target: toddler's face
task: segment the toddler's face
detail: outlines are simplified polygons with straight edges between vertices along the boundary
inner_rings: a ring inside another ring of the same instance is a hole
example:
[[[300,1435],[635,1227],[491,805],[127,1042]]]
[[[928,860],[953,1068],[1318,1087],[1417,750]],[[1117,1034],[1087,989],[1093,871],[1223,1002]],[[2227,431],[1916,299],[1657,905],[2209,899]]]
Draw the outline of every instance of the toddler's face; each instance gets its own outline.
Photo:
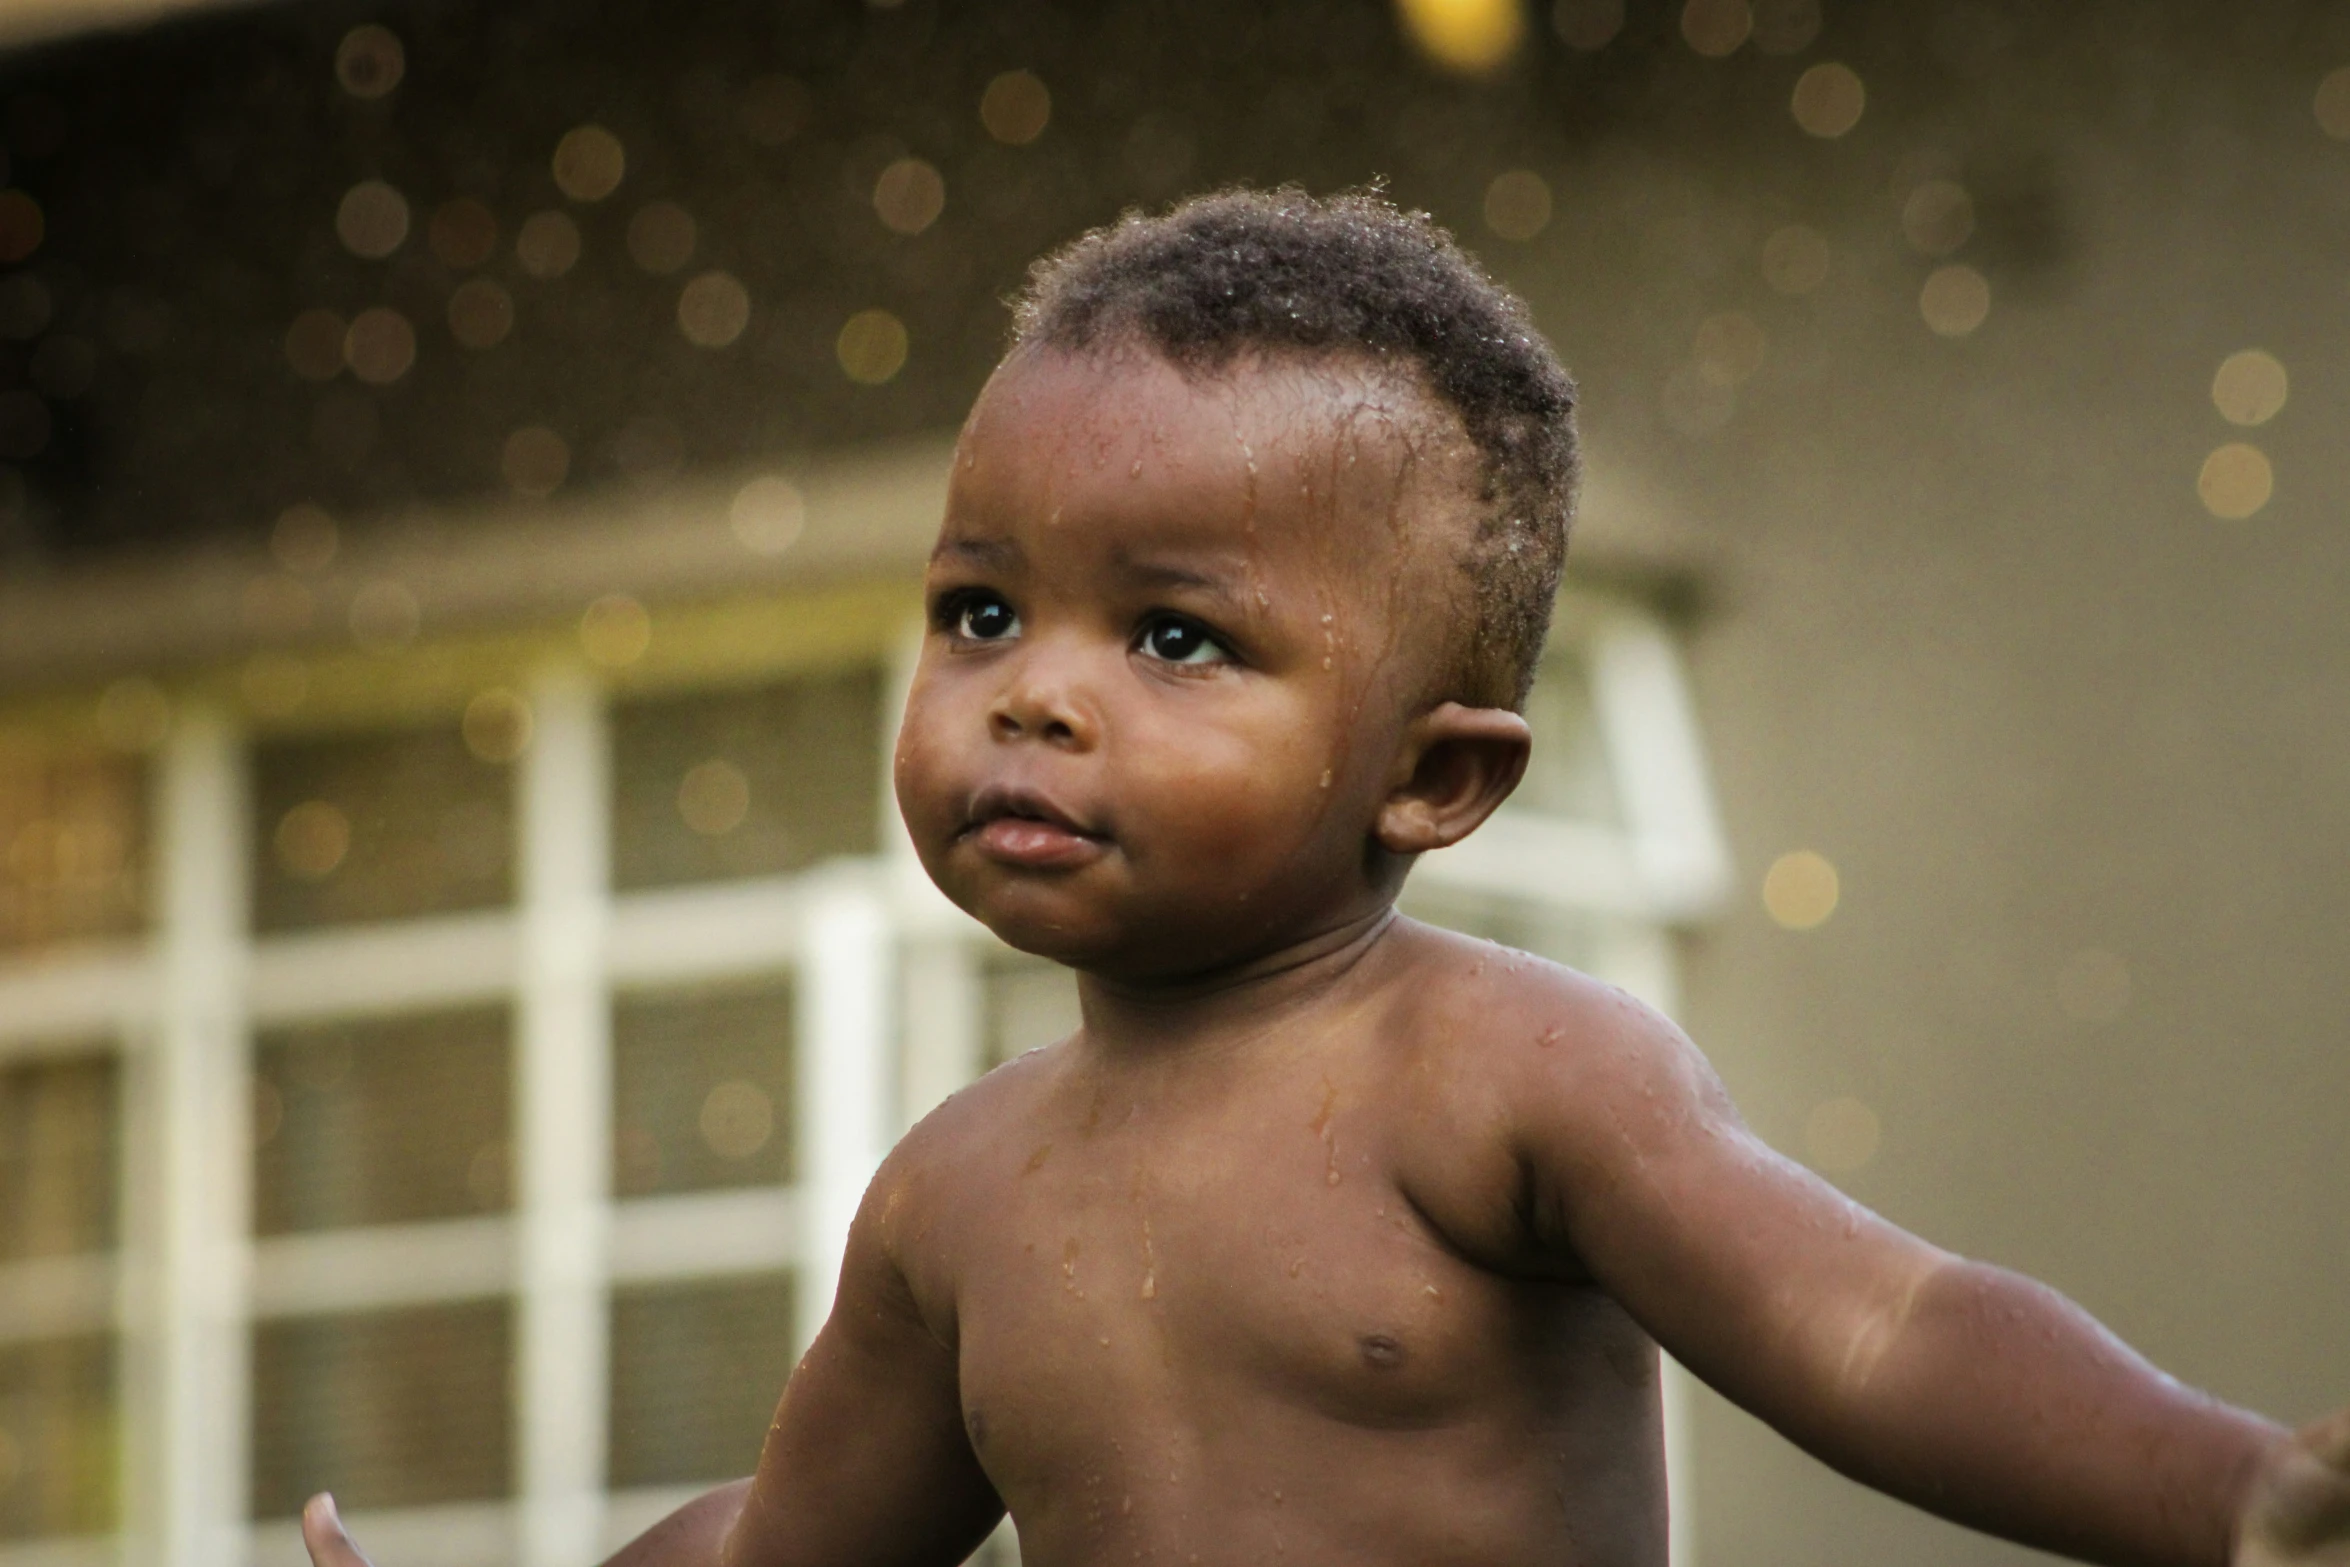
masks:
[[[1373,910],[1394,888],[1366,834],[1394,778],[1400,729],[1421,701],[1460,583],[1442,544],[1467,503],[1468,456],[1409,385],[1372,367],[1322,360],[1244,358],[1228,371],[1190,378],[1141,347],[1114,354],[1023,353],[998,370],[967,423],[927,584],[929,628],[895,757],[898,796],[922,863],[950,897],[1014,945],[1111,976],[1165,979],[1243,959]]]

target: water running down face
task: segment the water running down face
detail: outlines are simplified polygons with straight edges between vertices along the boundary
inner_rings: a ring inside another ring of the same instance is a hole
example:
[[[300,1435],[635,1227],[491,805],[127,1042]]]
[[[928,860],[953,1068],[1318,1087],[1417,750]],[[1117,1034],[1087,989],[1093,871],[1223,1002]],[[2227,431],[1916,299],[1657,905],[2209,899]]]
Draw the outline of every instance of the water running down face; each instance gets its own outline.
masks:
[[[997,371],[966,425],[926,590],[931,621],[895,759],[900,803],[924,866],[950,897],[1014,946],[1108,976],[1146,982],[1213,973],[1373,914],[1391,899],[1412,854],[1462,835],[1508,792],[1524,762],[1525,726],[1514,714],[1444,703],[1438,684],[1470,609],[1457,551],[1476,504],[1476,456],[1456,422],[1400,375],[1366,361],[1326,356],[1244,356],[1214,373],[1183,372],[1145,347],[1083,352],[1022,351]]]

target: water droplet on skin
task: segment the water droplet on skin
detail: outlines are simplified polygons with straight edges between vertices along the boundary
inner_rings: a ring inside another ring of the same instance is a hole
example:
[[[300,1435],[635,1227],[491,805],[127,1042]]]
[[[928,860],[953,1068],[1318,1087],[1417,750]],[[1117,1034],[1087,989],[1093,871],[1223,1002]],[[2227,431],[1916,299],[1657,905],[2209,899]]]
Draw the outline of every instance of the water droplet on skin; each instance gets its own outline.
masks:
[[[1143,472],[1143,462],[1139,457],[1134,460],[1129,472],[1130,479],[1139,479]]]
[[[1049,1142],[1036,1148],[1025,1163],[1021,1172],[1023,1176],[1032,1175],[1044,1166],[1052,1148]]]
[[[1334,615],[1331,613],[1324,613],[1321,617],[1321,624],[1328,627],[1334,623]]]
[[[1424,1293],[1429,1297],[1441,1301],[1442,1294],[1439,1288],[1432,1283],[1424,1286]]]
[[[1288,1270],[1290,1278],[1294,1279],[1300,1276],[1304,1262],[1304,1258],[1300,1257],[1293,1260]]]
[[[1547,1029],[1538,1037],[1537,1044],[1542,1047],[1546,1048],[1556,1044],[1563,1035],[1563,1030],[1560,1026],[1554,1025]]]
[[[1326,768],[1322,771],[1319,781],[1319,788],[1326,790],[1331,787],[1333,779],[1332,770]]]
[[[1146,1300],[1154,1299],[1156,1294],[1155,1273],[1146,1273],[1143,1280],[1140,1291],[1140,1298]]]
[[[1333,667],[1333,658],[1326,654],[1321,661],[1321,666],[1324,671],[1330,671]]]
[[[1100,1336],[1097,1342],[1103,1347],[1108,1347],[1112,1340],[1107,1336]]]
[[[1132,1504],[1130,1495],[1121,1498],[1120,1511],[1121,1515],[1131,1514]]]

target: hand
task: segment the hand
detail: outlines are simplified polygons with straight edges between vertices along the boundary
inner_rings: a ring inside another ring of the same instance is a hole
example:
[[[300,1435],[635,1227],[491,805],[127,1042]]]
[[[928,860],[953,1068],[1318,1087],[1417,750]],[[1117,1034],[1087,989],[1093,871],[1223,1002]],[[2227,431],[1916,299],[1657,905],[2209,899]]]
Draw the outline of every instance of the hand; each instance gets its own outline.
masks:
[[[2350,1409],[2305,1428],[2270,1454],[2256,1478],[2239,1525],[2234,1567],[2350,1567]]]
[[[314,1567],[372,1567],[345,1529],[332,1495],[324,1492],[314,1496],[305,1504],[301,1517],[303,1539]]]

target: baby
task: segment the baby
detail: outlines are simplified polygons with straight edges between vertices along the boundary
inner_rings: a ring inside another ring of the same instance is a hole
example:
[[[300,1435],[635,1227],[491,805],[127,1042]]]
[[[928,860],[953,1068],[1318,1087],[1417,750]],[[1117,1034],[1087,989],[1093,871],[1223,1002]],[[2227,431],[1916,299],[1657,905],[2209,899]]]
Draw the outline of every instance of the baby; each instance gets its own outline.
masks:
[[[1039,266],[1019,306],[1016,337],[965,426],[928,582],[929,631],[896,753],[897,796],[924,866],[950,897],[1010,944],[1077,970],[1084,1025],[958,1094],[909,1133],[877,1173],[854,1226],[833,1312],[785,1390],[754,1476],[691,1503],[622,1552],[621,1567],[835,1567],[961,1563],[1009,1509],[1030,1567],[1139,1562],[1658,1567],[1667,1559],[1657,1348],[1842,1472],[1969,1525],[2092,1561],[2134,1564],[2350,1563],[2350,1414],[2296,1436],[2174,1384],[2045,1287],[1937,1250],[1858,1207],[1754,1138],[1693,1046],[1655,1012],[1572,971],[1399,918],[1393,902],[1416,856],[1465,838],[1507,798],[1528,761],[1527,696],[1558,584],[1574,487],[1573,386],[1518,305],[1427,221],[1364,194],[1323,201],[1290,192],[1222,194],[1092,234]],[[323,1497],[304,1518],[318,1567],[361,1562]]]

